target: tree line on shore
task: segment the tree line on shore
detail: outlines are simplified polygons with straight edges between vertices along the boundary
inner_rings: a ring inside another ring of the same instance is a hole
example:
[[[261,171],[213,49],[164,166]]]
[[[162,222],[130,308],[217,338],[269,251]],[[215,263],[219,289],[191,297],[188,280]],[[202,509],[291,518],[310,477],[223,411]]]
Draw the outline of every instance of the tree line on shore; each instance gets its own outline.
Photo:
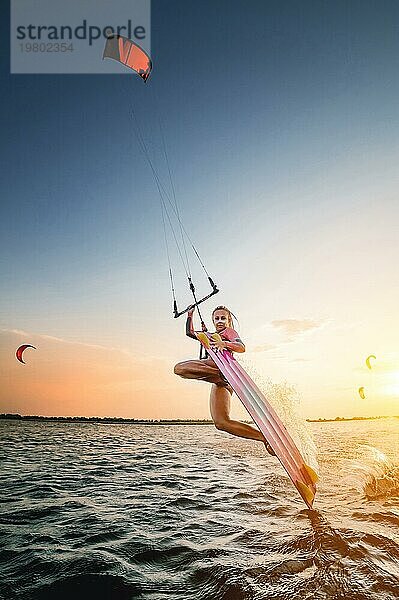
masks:
[[[77,416],[53,416],[31,415],[23,415],[12,413],[0,413],[0,419],[7,420],[41,421],[81,422],[121,423],[148,424],[152,424],[156,425],[161,424],[212,424],[213,421],[209,419],[147,419],[125,418],[119,417],[101,417],[95,416],[91,417]]]
[[[127,423],[151,425],[189,424],[198,425],[202,425],[213,424],[212,419],[143,419],[116,417],[102,417],[94,416],[90,417],[78,416],[53,416],[31,415],[22,415],[15,413],[1,413],[0,419],[5,420],[43,421],[74,422],[80,422],[119,423]],[[336,417],[333,419],[322,418],[314,419],[305,419],[309,422],[337,422],[371,420],[389,418],[399,418],[399,416],[390,417],[386,416],[361,416],[357,417]]]

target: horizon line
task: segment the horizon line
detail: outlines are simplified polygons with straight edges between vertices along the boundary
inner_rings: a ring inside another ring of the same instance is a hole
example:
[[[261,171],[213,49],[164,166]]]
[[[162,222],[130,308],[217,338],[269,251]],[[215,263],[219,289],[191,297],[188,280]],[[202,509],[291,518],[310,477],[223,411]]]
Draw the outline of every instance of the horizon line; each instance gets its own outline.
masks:
[[[32,415],[22,415],[18,413],[0,413],[0,420],[30,420],[53,421],[94,422],[148,424],[213,424],[213,419],[196,419],[182,418],[160,419],[146,419],[121,417],[77,416],[54,416]],[[361,416],[326,418],[306,419],[306,422],[337,422],[358,420],[372,420],[394,418],[399,418],[399,415],[379,415],[377,416]],[[251,421],[242,421],[245,422],[253,422]]]

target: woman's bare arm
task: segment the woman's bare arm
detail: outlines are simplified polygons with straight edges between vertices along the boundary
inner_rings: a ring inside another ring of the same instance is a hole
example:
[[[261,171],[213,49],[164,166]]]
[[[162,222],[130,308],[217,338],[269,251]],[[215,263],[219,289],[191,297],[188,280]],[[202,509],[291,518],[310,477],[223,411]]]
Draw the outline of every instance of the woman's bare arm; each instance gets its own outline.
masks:
[[[192,309],[187,313],[186,328],[186,335],[191,338],[197,340],[197,338],[195,334],[193,323],[193,317],[194,309]]]

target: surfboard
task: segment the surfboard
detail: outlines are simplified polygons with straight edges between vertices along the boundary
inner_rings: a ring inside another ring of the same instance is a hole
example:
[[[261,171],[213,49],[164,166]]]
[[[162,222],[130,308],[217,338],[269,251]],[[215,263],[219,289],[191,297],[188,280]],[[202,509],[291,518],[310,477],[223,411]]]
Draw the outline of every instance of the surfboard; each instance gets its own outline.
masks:
[[[281,464],[307,506],[312,508],[316,492],[316,484],[318,477],[314,470],[306,464],[297,446],[276,412],[252,379],[228,350],[216,351],[211,348],[210,341],[220,339],[219,334],[210,334],[206,332],[197,332],[196,335],[201,344],[205,347],[208,353],[231,386],[258,428],[272,448]]]

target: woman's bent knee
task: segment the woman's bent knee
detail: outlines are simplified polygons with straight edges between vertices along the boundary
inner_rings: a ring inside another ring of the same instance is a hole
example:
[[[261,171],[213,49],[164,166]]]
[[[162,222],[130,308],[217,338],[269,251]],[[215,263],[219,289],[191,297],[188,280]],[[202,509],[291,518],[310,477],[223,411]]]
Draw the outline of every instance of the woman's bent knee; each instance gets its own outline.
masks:
[[[215,428],[221,431],[228,431],[228,421],[225,419],[218,419],[214,421]]]
[[[174,373],[179,376],[184,376],[185,369],[184,367],[184,363],[177,363],[174,368]]]

